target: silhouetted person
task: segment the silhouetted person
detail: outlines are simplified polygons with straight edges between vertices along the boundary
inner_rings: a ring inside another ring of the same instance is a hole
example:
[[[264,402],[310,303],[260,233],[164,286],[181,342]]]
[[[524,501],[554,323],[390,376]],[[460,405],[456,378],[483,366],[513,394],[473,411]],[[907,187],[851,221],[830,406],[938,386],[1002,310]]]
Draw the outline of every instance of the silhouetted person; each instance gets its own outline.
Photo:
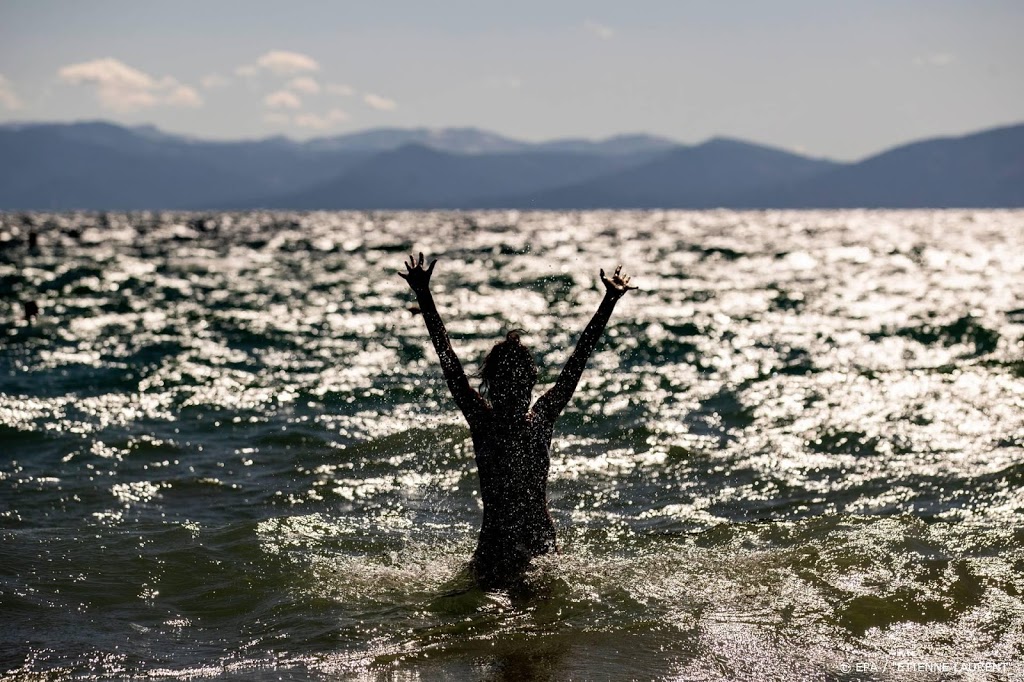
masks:
[[[511,332],[486,355],[481,374],[483,395],[471,387],[436,308],[428,285],[436,260],[425,269],[422,252],[417,261],[411,256],[405,273],[399,273],[413,289],[452,396],[468,422],[472,436],[484,510],[480,536],[471,563],[472,574],[484,588],[510,586],[533,558],[555,550],[555,529],[547,507],[546,491],[550,448],[554,424],[572,396],[588,360],[607,323],[618,299],[631,289],[628,276],[620,275],[621,265],[609,280],[603,270],[599,271],[607,292],[596,313],[585,329],[554,386],[530,405],[538,372],[531,352],[521,344],[518,332]]]
[[[32,300],[23,301],[23,311],[25,320],[28,325],[32,325],[35,317],[39,314],[40,310],[38,304]]]

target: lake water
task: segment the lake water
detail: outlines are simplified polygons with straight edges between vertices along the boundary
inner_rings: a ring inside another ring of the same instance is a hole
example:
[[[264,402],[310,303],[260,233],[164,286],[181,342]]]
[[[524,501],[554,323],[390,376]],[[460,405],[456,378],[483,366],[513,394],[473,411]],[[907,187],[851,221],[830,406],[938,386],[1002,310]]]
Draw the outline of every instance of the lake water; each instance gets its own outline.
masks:
[[[1024,211],[722,212],[180,214],[0,215],[0,631],[0,672],[15,680],[121,678],[563,680],[1023,679],[1024,664]],[[562,553],[539,560],[520,589],[490,593],[474,588],[462,570],[474,546],[481,510],[468,430],[450,399],[410,291],[396,274],[411,248],[439,258],[432,288],[457,350],[470,373],[505,329],[521,327],[541,366],[541,386],[552,381],[601,297],[598,269],[622,264],[640,288],[623,299],[554,437],[549,493]],[[42,313],[30,328],[21,320],[23,300],[37,301]]]

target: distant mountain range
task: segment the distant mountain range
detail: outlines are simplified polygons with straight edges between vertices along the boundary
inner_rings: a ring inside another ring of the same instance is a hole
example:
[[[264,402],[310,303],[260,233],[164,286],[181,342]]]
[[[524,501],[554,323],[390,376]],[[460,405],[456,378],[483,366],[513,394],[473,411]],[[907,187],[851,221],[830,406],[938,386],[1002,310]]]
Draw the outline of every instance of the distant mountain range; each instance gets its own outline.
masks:
[[[738,140],[716,138],[692,147],[654,136],[626,135],[598,141],[571,139],[530,144],[478,129],[378,129],[298,143],[282,136],[254,141],[214,142],[167,134],[149,126],[125,127],[103,122],[61,124],[0,124],[0,210],[274,209],[411,209],[456,208],[585,209],[594,208],[841,208],[1024,207],[1024,124],[954,138],[937,138],[901,146],[856,163],[837,163]]]

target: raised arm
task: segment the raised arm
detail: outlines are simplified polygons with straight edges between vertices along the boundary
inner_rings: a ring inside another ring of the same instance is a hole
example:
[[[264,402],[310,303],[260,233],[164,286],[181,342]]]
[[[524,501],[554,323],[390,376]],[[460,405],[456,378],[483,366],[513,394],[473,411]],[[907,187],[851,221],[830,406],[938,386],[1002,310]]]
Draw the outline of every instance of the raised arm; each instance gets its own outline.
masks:
[[[597,311],[582,333],[573,352],[567,361],[554,386],[538,399],[534,408],[534,412],[553,422],[564,409],[574,393],[587,362],[603,332],[617,301],[628,291],[637,288],[629,285],[630,277],[621,274],[621,264],[610,279],[606,277],[602,268],[600,275],[606,289],[605,295]]]
[[[471,387],[460,362],[452,347],[443,322],[438,312],[429,289],[429,280],[437,261],[435,259],[424,269],[424,255],[420,252],[418,261],[410,255],[406,273],[399,273],[408,283],[416,295],[419,307],[441,365],[448,387],[458,406],[468,421],[473,424],[476,416],[486,409],[486,403],[480,394]]]

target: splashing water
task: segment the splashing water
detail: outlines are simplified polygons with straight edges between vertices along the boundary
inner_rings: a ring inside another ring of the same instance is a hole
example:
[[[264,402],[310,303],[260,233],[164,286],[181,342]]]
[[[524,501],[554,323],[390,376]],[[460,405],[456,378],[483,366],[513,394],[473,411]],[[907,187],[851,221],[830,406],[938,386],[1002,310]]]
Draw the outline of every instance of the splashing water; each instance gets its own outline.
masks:
[[[174,214],[0,216],[0,339],[0,670],[13,679],[197,678],[428,679],[1019,679],[1024,673],[1024,463],[1023,213],[1008,211]],[[540,559],[517,591],[484,593],[465,574],[481,511],[467,429],[451,402],[412,298],[395,272],[412,249],[440,257],[432,287],[457,349],[470,373],[505,329],[521,327],[541,366],[541,385],[553,380],[601,296],[597,269],[623,263],[641,289],[624,298],[554,437],[550,493],[562,553]],[[21,320],[21,303],[31,299],[42,310],[31,327]],[[24,247],[29,221],[39,233],[39,248]]]

